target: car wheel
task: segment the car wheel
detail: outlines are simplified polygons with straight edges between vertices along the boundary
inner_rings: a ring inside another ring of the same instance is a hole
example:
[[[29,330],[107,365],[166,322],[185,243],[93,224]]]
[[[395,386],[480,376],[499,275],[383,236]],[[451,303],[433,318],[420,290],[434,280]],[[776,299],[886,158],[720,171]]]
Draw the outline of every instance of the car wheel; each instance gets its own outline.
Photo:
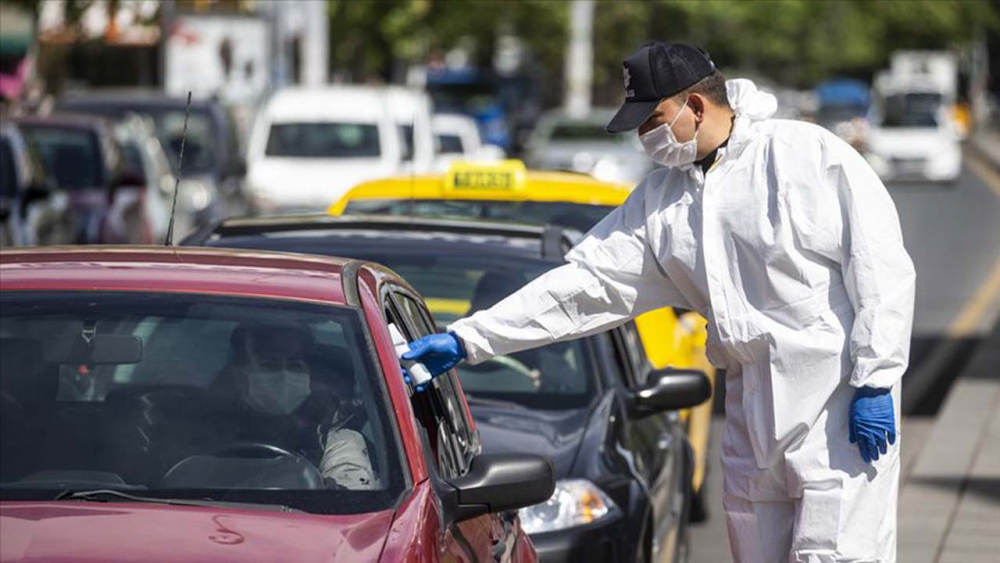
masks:
[[[707,483],[703,481],[701,489],[697,493],[693,493],[691,500],[689,520],[692,523],[702,523],[708,520],[709,516],[709,510],[707,506],[706,498],[707,494],[705,490]]]

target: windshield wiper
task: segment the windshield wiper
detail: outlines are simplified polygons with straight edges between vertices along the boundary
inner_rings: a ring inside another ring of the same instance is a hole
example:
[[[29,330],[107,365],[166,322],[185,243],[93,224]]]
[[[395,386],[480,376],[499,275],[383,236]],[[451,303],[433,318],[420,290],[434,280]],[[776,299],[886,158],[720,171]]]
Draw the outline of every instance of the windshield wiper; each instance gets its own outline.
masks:
[[[102,502],[127,501],[131,502],[163,504],[167,505],[247,509],[270,510],[289,513],[301,511],[285,505],[235,502],[227,502],[210,500],[165,498],[150,497],[135,495],[112,489],[97,489],[99,490],[81,491],[64,490],[54,497],[54,501],[71,500]]]

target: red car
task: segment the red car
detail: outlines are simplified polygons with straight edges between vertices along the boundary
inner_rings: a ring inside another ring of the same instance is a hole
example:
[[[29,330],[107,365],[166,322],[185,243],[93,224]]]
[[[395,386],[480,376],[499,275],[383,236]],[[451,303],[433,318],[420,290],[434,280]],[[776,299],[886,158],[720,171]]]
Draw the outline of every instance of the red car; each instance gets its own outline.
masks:
[[[535,561],[534,549],[516,517],[516,509],[546,501],[554,491],[552,465],[544,458],[528,454],[484,455],[455,372],[438,377],[429,390],[415,394],[402,379],[389,328],[392,323],[409,339],[436,330],[420,297],[405,281],[378,265],[359,261],[262,252],[137,247],[57,248],[0,251],[0,561],[493,561]]]

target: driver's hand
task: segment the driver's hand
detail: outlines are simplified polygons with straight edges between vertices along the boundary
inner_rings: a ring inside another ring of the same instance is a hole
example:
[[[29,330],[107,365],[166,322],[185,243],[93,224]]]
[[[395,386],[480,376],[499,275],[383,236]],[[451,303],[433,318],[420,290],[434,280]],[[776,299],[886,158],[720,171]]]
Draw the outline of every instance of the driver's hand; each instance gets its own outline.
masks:
[[[453,332],[445,334],[434,334],[423,337],[409,344],[409,351],[403,354],[402,359],[419,362],[426,367],[431,376],[435,377],[455,367],[467,355],[458,337]]]

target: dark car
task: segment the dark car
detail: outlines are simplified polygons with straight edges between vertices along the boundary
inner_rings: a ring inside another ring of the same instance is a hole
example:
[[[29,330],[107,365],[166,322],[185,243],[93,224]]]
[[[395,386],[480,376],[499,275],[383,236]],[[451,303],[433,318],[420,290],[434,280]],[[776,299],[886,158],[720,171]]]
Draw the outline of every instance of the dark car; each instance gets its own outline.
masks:
[[[22,246],[52,244],[68,244],[73,242],[73,219],[66,195],[55,191],[35,153],[17,126],[12,123],[6,122],[0,124],[0,246]]]
[[[690,497],[691,451],[676,409],[704,402],[710,393],[707,379],[701,371],[651,370],[633,323],[597,335],[496,358],[477,366],[461,365],[458,372],[487,452],[529,451],[549,456],[556,466],[557,492],[545,503],[521,510],[521,519],[543,561],[683,561],[685,546],[686,507]],[[383,263],[407,278],[424,296],[439,326],[490,306],[535,277],[560,264],[574,237],[557,229],[495,223],[367,216],[363,217],[311,217],[232,220],[204,230],[186,241],[216,247],[247,248],[349,256]]]
[[[179,173],[182,178],[182,192],[190,192],[189,197],[201,202],[201,221],[221,218],[242,209],[242,184],[246,171],[246,164],[240,149],[238,135],[233,118],[219,102],[212,100],[192,100],[184,148],[184,161]],[[94,114],[121,121],[131,114],[147,116],[152,122],[154,131],[168,153],[171,165],[177,167],[187,99],[167,95],[159,92],[126,90],[72,94],[59,100],[56,105],[58,111]]]
[[[133,214],[131,206],[114,205],[118,196],[124,196],[142,181],[127,173],[120,145],[114,139],[109,122],[99,117],[80,115],[52,115],[44,117],[21,117],[13,120],[39,158],[49,179],[57,190],[67,195],[75,222],[73,242],[82,244],[140,242],[145,241],[130,239],[127,232],[115,230],[114,225],[126,223],[111,215],[115,213],[127,212],[134,216],[128,223],[135,225],[134,232],[148,232],[148,219],[142,205]]]
[[[545,500],[553,491],[553,466],[537,454],[484,454],[455,372],[438,377],[428,390],[416,394],[403,381],[390,327],[395,326],[410,340],[430,331],[429,317],[420,297],[406,282],[380,266],[355,260],[258,252],[130,246],[3,250],[0,254],[0,552],[1,561],[313,562],[536,561],[531,542],[510,511]]]

